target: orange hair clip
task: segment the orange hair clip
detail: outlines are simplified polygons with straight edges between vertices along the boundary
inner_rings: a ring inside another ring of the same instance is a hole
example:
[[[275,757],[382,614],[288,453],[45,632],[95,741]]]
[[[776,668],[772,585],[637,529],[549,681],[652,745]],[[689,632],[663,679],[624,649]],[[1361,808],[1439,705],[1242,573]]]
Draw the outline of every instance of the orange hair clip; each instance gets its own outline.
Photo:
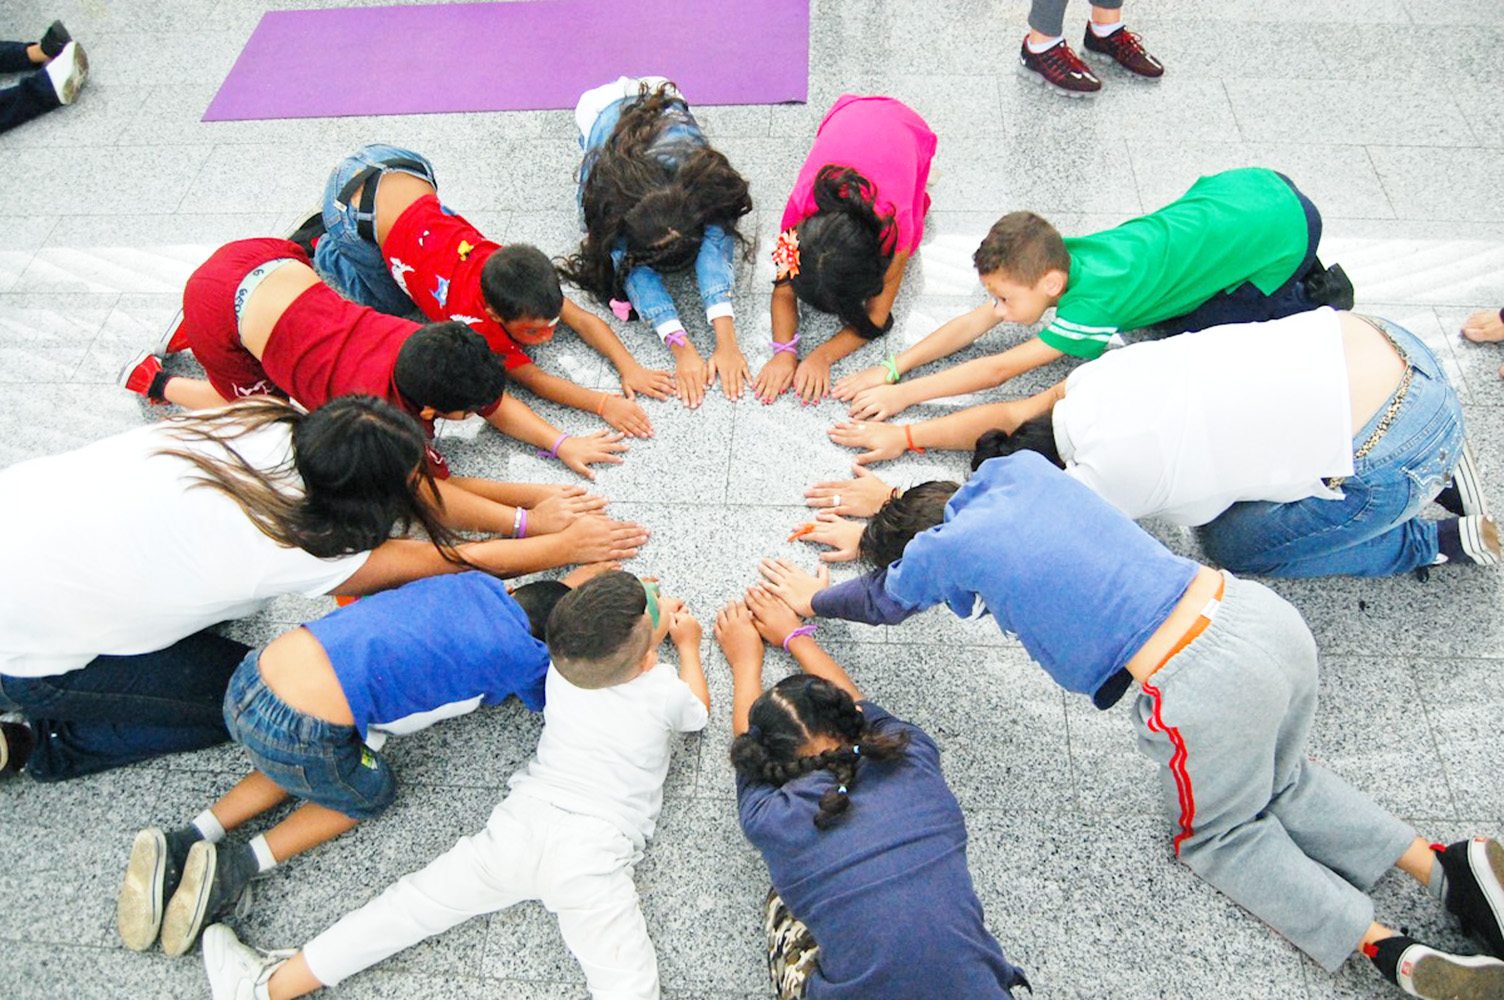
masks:
[[[789,542],[793,542],[813,532],[816,526],[814,523],[807,522],[797,527],[787,540]]]

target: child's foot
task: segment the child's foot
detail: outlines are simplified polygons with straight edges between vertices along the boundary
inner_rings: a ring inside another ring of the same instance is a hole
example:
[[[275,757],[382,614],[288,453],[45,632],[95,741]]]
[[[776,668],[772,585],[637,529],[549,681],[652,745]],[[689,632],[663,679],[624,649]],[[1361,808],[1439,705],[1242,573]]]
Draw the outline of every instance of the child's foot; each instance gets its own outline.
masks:
[[[1100,90],[1101,82],[1073,51],[1063,39],[1041,52],[1031,51],[1027,36],[1021,46],[1019,74],[1070,97],[1086,97]]]
[[[64,45],[58,56],[50,60],[42,71],[47,74],[60,104],[71,105],[75,100],[80,89],[87,78],[89,70],[89,65],[86,53],[78,43],[70,41]]]
[[[223,924],[214,924],[203,932],[203,961],[214,1000],[268,1000],[268,983],[272,975],[294,951],[265,952],[242,943],[230,928]]]
[[[168,354],[175,353],[189,349],[183,322],[183,312],[180,307],[174,317],[165,328],[150,352],[159,358],[166,358]]]
[[[256,862],[250,852],[244,849],[218,850],[215,844],[200,840],[189,850],[178,888],[167,905],[161,928],[161,946],[165,954],[175,958],[190,949],[203,926],[235,911],[242,900],[249,904],[248,884],[257,872]]]
[[[1479,515],[1443,519],[1437,523],[1439,550],[1438,562],[1470,562],[1477,565],[1490,566],[1497,565],[1503,557],[1497,525],[1492,519]]]
[[[1434,844],[1445,877],[1443,899],[1446,910],[1457,917],[1464,931],[1481,941],[1493,955],[1504,959],[1504,846],[1492,838],[1476,837],[1471,840],[1458,842],[1444,848]]]
[[[1086,30],[1083,43],[1084,51],[1109,58],[1124,69],[1137,76],[1148,79],[1157,79],[1165,73],[1163,64],[1143,48],[1140,36],[1120,26],[1106,35],[1099,35],[1090,22]]]
[[[1458,956],[1436,950],[1402,935],[1396,935],[1364,948],[1379,973],[1410,995],[1428,1000],[1497,1000],[1504,995],[1504,962],[1485,956]]]
[[[19,774],[24,767],[34,746],[34,735],[30,727],[24,722],[2,722],[0,726],[0,777]]]
[[[135,838],[117,902],[117,926],[123,943],[131,950],[143,951],[156,942],[167,902],[178,887],[186,858],[194,841],[193,836],[179,831],[165,833],[159,828],[154,827],[140,830]]]
[[[161,362],[157,356],[149,351],[141,351],[127,362],[121,369],[116,379],[120,386],[143,397],[152,403],[161,405],[167,402],[162,393],[166,378]]]
[[[1475,453],[1469,440],[1465,438],[1461,458],[1453,473],[1452,481],[1436,496],[1435,502],[1455,516],[1488,515],[1488,509],[1482,487],[1481,476]]]
[[[72,39],[70,34],[60,20],[55,20],[47,29],[38,43],[44,55],[50,60],[57,57]]]

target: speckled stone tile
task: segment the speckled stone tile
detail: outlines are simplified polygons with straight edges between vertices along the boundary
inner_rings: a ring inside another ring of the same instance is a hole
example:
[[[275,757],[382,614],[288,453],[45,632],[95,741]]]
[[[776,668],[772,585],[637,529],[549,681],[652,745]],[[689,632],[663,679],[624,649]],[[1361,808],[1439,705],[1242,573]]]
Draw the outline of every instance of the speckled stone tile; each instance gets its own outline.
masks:
[[[105,146],[80,148],[0,149],[0,173],[8,178],[6,211],[16,214],[52,214],[65,206],[69,215],[100,215],[174,212],[211,151],[208,145],[182,145],[170,147],[136,146]]]
[[[1385,145],[1371,148],[1370,155],[1397,214],[1402,217],[1434,220],[1497,221],[1504,217],[1504,207],[1494,195],[1493,185],[1499,158],[1494,151],[1478,149],[1429,148],[1418,146]]]
[[[1443,89],[1418,90],[1408,85],[1368,81],[1228,79],[1224,81],[1242,136],[1251,141],[1321,143],[1363,143],[1411,146],[1471,146],[1477,141],[1456,104]]]
[[[1314,26],[1241,20],[1232,21],[1168,19],[1163,16],[1160,3],[1152,6],[1136,6],[1124,11],[1128,28],[1140,34],[1144,48],[1164,63],[1169,78],[1235,78],[1252,76],[1262,79],[1316,79],[1326,75],[1327,64],[1313,34]],[[1069,39],[1074,48],[1081,36],[1072,24]]]
[[[11,291],[16,281],[32,260],[35,253],[45,242],[60,221],[56,215],[38,215],[16,216],[0,216],[0,231],[6,234],[5,246],[0,249],[0,293]]]

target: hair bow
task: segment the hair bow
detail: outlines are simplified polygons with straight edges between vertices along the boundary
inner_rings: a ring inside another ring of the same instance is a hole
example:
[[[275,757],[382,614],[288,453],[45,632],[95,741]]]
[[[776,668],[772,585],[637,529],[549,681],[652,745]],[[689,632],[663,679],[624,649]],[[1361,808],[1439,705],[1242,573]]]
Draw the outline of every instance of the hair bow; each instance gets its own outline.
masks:
[[[775,281],[783,281],[797,276],[800,272],[799,240],[797,230],[791,228],[780,232],[772,257],[775,267]]]

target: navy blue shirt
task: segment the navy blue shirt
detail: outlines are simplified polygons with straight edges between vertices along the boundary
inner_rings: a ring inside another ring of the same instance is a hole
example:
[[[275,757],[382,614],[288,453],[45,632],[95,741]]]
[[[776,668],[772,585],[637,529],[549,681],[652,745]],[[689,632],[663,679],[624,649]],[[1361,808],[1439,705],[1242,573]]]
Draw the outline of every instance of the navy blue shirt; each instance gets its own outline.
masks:
[[[913,537],[900,558],[884,570],[815,594],[815,614],[888,624],[943,602],[962,618],[979,611],[990,613],[1005,633],[1016,635],[1027,651],[1064,689],[1089,695],[1104,709],[1117,700],[1130,684],[1125,665],[1170,615],[1199,570],[1198,563],[1173,554],[1117,509],[1035,452],[1023,452],[986,461],[946,505],[943,523]]]
[[[962,813],[942,774],[937,746],[925,732],[864,701],[863,712],[877,732],[907,731],[911,743],[902,758],[890,761],[859,760],[850,809],[825,832],[813,826],[819,799],[836,781],[828,771],[814,772],[779,786],[738,778],[739,819],[746,837],[763,854],[773,885],[793,915],[805,923],[820,948],[819,966],[808,982],[808,1000],[982,1000],[1012,997],[1011,987],[1024,979],[986,928],[966,861],[967,836]]]

